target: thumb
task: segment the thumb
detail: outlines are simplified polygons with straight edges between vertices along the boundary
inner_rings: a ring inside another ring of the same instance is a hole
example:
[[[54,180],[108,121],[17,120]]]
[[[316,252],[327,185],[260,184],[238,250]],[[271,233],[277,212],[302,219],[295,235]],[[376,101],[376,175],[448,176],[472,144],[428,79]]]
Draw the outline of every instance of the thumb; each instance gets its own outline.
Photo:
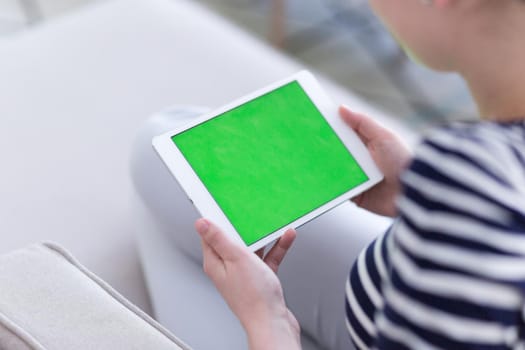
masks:
[[[339,108],[339,112],[342,118],[358,135],[365,144],[366,145],[371,142],[383,138],[390,133],[378,123],[371,118],[365,116],[351,111],[348,107],[343,105]]]
[[[201,237],[204,243],[210,246],[218,256],[220,258],[224,260],[233,260],[243,251],[243,247],[226,234],[214,224],[207,219],[201,218],[195,222],[195,228]]]

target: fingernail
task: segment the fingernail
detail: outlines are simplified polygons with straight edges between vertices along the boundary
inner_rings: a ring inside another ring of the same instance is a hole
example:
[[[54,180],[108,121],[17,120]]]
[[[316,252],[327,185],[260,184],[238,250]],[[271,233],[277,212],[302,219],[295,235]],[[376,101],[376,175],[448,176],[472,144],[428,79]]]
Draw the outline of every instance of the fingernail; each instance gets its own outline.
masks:
[[[199,233],[202,234],[206,233],[209,227],[209,223],[204,219],[199,219],[196,223],[196,228]]]

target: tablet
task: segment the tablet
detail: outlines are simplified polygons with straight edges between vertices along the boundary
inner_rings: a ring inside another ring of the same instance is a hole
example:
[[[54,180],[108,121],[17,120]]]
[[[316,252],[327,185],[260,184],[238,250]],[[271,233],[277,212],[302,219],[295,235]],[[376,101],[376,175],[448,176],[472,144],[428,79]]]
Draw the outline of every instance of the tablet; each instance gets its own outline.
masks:
[[[340,118],[337,107],[322,90],[315,78],[306,70],[241,98],[223,107],[201,116],[187,124],[153,139],[153,146],[201,215],[216,223],[222,230],[255,251],[281,236],[289,228],[295,228],[303,224],[378,183],[382,177],[366,148],[354,132]]]

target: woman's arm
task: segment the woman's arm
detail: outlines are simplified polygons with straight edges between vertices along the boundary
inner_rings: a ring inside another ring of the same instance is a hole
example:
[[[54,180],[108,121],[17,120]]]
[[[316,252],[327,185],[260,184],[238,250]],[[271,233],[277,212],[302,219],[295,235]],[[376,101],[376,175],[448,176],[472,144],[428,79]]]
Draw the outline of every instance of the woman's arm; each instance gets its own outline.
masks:
[[[201,237],[204,270],[213,282],[231,309],[240,321],[247,334],[251,350],[274,349],[285,349],[289,350],[300,349],[300,330],[298,322],[286,306],[280,282],[276,275],[279,266],[295,238],[296,234],[295,230],[289,230],[279,239],[268,253],[264,257],[262,250],[255,254],[223,233],[217,226],[205,219],[201,219],[196,222],[196,228]]]

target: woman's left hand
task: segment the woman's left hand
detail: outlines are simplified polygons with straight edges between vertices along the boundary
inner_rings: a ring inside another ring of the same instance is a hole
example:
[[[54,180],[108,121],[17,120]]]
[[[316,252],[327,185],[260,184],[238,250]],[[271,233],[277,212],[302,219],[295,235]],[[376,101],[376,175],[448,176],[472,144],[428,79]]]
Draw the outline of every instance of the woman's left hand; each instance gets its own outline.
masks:
[[[254,254],[241,244],[225,234],[216,225],[205,219],[199,219],[195,225],[201,237],[203,253],[203,268],[239,320],[247,333],[251,349],[300,349],[300,331],[298,323],[293,315],[286,306],[280,282],[276,275],[278,268],[296,236],[295,230],[290,229],[279,239],[268,253],[263,257],[263,249]]]

